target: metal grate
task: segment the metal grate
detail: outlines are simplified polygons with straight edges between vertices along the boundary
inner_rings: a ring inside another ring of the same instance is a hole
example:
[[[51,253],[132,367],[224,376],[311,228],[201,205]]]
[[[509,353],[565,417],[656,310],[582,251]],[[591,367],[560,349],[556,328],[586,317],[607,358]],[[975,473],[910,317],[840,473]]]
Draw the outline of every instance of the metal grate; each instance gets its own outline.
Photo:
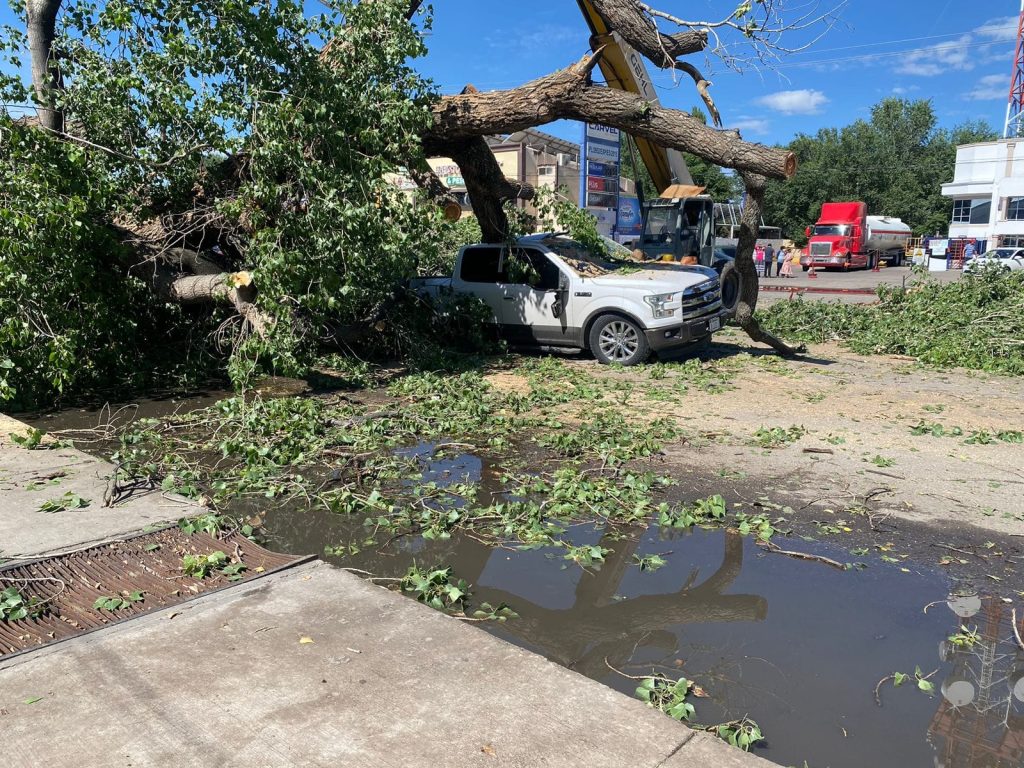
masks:
[[[197,596],[307,561],[311,558],[269,552],[235,531],[216,540],[206,533],[188,534],[175,527],[64,555],[0,567],[0,590],[15,586],[26,601],[36,598],[37,614],[17,621],[0,621],[0,659],[132,618],[145,613],[184,602]],[[201,579],[185,576],[181,570],[183,556],[189,554],[210,555],[218,550],[246,565],[235,581],[216,571]],[[144,599],[114,611],[93,607],[99,598],[124,596],[141,590]]]

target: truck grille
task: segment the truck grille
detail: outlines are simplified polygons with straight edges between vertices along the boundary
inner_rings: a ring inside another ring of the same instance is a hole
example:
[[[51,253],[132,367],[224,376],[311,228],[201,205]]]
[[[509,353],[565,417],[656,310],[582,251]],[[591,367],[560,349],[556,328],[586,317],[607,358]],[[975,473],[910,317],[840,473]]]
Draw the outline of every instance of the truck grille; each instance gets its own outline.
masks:
[[[721,308],[721,299],[720,284],[718,278],[713,278],[685,290],[682,299],[682,318],[688,321],[717,313]]]
[[[829,256],[831,253],[831,243],[827,242],[815,242],[810,244],[810,256]]]

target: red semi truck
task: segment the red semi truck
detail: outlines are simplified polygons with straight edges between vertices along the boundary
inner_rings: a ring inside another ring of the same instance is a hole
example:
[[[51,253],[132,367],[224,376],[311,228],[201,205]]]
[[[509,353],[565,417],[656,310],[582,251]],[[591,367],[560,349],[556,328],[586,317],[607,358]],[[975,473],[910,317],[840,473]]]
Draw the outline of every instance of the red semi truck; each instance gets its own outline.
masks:
[[[912,230],[898,218],[867,215],[867,205],[862,202],[823,203],[819,219],[813,227],[808,227],[806,231],[809,240],[800,261],[805,272],[812,266],[817,269],[830,268],[844,269],[873,267],[878,260],[885,260],[891,266],[900,266],[905,256],[906,247]]]

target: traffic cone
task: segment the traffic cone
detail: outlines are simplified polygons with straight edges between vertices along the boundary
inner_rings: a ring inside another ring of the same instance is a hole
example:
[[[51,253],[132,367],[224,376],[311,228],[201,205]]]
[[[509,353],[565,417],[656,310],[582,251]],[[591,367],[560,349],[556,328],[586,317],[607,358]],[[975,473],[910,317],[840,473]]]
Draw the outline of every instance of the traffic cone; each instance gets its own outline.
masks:
[[[817,277],[816,270],[813,264],[811,264],[809,270],[808,275],[808,279],[816,279]]]

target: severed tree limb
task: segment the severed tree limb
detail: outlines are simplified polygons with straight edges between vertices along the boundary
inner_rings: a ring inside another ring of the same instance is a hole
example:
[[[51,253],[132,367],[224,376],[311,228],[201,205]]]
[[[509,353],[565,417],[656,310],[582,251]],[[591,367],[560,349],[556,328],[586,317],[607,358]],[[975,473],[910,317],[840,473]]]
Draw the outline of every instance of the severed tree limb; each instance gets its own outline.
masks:
[[[754,315],[759,293],[758,273],[752,257],[760,229],[765,184],[766,180],[763,176],[744,172],[741,176],[746,186],[746,199],[743,209],[735,260],[735,265],[740,275],[740,294],[735,317],[736,321],[754,342],[766,344],[785,356],[793,356],[807,351],[803,345],[793,347],[763,329]]]
[[[424,141],[424,150],[428,156],[447,156],[452,158],[462,172],[473,208],[482,232],[484,242],[501,242],[508,238],[508,220],[503,208],[505,201],[517,199],[531,200],[535,191],[531,185],[515,183],[507,179],[485,139],[481,136],[443,141],[429,139]]]
[[[452,193],[450,189],[436,174],[423,157],[419,158],[414,164],[410,164],[408,170],[411,178],[444,212],[446,218],[450,221],[457,221],[461,216],[462,209],[459,202]]]
[[[170,273],[163,269],[157,269],[153,276],[153,284],[158,294],[168,301],[184,304],[201,304],[228,301],[261,337],[265,337],[274,322],[273,318],[261,311],[255,304],[257,291],[249,272],[207,274],[183,276],[179,273]]]
[[[709,127],[686,112],[653,106],[639,96],[591,84],[590,75],[597,62],[596,55],[586,57],[572,66],[512,90],[462,94],[443,97],[433,108],[434,124],[423,137],[425,142],[445,143],[456,139],[513,132],[563,119],[600,123],[649,140],[661,146],[695,154],[714,164],[775,178],[790,178],[796,171],[796,156],[789,151],[743,141],[737,132],[717,130]]]
[[[636,0],[592,0],[592,4],[605,21],[607,26],[616,32],[635,49],[660,68],[667,69],[675,68],[678,58],[702,51],[707,47],[707,33],[703,31],[686,31],[670,35],[662,33],[647,13],[644,4]]]

